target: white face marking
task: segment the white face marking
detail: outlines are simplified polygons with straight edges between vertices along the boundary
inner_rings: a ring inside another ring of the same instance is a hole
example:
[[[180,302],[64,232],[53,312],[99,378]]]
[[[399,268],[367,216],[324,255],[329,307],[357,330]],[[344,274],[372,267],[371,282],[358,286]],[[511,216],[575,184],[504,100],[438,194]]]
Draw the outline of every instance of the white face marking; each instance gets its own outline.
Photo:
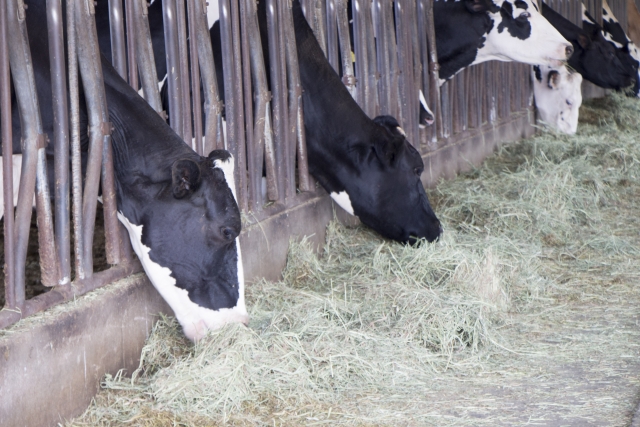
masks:
[[[334,192],[330,193],[331,198],[343,209],[350,214],[355,216],[353,208],[349,197],[345,190],[338,193]]]
[[[527,10],[513,6],[514,19],[525,13],[531,15],[528,19],[531,26],[531,33],[529,37],[523,40],[512,36],[506,28],[499,32],[499,25],[502,20],[501,12],[488,13],[493,22],[493,27],[487,36],[483,47],[479,50],[476,58],[472,65],[492,60],[521,62],[533,65],[539,64],[556,66],[560,66],[566,59],[566,48],[572,45],[542,16],[534,6],[531,0],[524,0],[528,6]],[[493,1],[497,6],[501,6],[503,1]]]
[[[581,86],[582,80],[582,76],[578,73],[571,73],[564,67],[556,68],[544,66],[540,66],[542,81],[538,81],[535,76],[535,72],[532,72],[535,100],[540,120],[563,133],[572,134],[576,132],[578,124],[579,109],[582,102]],[[553,70],[559,73],[549,82],[549,75]]]
[[[119,211],[118,217],[128,230],[132,246],[142,264],[147,275],[154,286],[172,309],[177,319],[182,326],[186,336],[193,341],[198,341],[206,335],[207,331],[217,329],[228,323],[248,323],[248,316],[244,301],[244,283],[242,269],[238,271],[239,287],[239,300],[234,308],[224,308],[216,311],[199,306],[190,300],[187,291],[176,286],[176,280],[171,275],[171,270],[152,261],[149,256],[150,248],[141,243],[143,227],[132,223]],[[241,266],[240,249],[238,245],[238,262]]]

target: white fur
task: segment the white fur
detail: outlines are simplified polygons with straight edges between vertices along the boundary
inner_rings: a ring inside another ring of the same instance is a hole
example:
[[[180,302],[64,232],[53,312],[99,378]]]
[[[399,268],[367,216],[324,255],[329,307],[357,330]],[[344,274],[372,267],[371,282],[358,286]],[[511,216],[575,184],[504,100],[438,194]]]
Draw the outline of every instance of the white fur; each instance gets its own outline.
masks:
[[[487,36],[483,47],[479,50],[476,58],[472,65],[490,60],[511,61],[521,62],[533,65],[540,64],[544,65],[559,66],[566,60],[566,48],[571,45],[541,14],[534,6],[531,0],[524,0],[528,5],[528,9],[524,9],[513,7],[514,19],[526,12],[530,13],[529,21],[531,25],[531,34],[527,39],[521,40],[510,35],[507,29],[499,33],[498,28],[502,18],[500,12],[489,14],[494,23],[493,27]],[[495,1],[498,6],[504,2]]]
[[[237,273],[240,285],[239,290],[240,297],[236,306],[232,308],[224,308],[216,311],[202,307],[194,303],[189,299],[187,291],[176,286],[176,280],[171,275],[171,270],[152,261],[149,256],[150,248],[142,243],[143,226],[131,223],[122,213],[118,211],[118,217],[128,230],[132,246],[142,264],[147,275],[154,286],[163,298],[170,306],[188,338],[194,341],[198,341],[206,335],[207,331],[219,328],[228,323],[248,323],[248,316],[244,302],[244,290],[241,270]],[[238,245],[238,260],[241,264],[240,249]]]
[[[13,166],[12,170],[13,180],[13,207],[17,206],[18,198],[19,184],[21,172],[22,162],[22,154],[14,154],[12,158],[12,162]],[[4,215],[4,193],[3,188],[4,176],[3,171],[2,156],[0,156],[0,219],[2,219]],[[35,197],[34,195],[33,206],[35,209]]]
[[[576,132],[578,124],[579,109],[582,102],[581,85],[582,81],[582,77],[578,72],[570,73],[566,67],[555,68],[546,66],[540,66],[542,81],[539,82],[535,77],[535,72],[532,71],[535,101],[540,120],[563,133],[572,134]],[[554,85],[549,83],[549,75],[552,70],[558,71],[559,75]]]
[[[355,215],[350,199],[346,191],[342,191],[339,193],[334,192],[330,193],[331,198],[343,209],[351,215]]]
[[[435,118],[435,116],[429,107],[427,102],[421,89],[419,92],[419,100],[422,106],[431,116]],[[444,81],[445,80],[441,81],[444,82]],[[429,123],[430,124],[433,122]]]

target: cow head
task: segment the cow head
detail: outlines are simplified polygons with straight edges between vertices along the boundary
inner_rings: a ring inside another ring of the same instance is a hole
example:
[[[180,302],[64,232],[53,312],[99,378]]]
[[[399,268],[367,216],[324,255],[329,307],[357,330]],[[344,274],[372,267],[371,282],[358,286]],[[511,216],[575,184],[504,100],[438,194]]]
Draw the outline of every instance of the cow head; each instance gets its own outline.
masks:
[[[414,244],[417,239],[424,238],[431,242],[437,239],[442,231],[440,223],[432,209],[420,178],[425,166],[418,151],[408,142],[402,129],[394,118],[389,116],[379,116],[373,120],[372,140],[354,140],[349,142],[350,165],[342,164],[339,183],[332,179],[325,181],[323,173],[318,174],[326,189],[343,189],[330,191],[332,198],[348,212],[359,217],[362,222],[384,236],[393,240]]]
[[[489,60],[516,61],[534,65],[538,64],[554,66],[558,66],[569,58],[573,51],[572,45],[540,14],[536,2],[531,0],[494,0],[493,2],[489,1],[486,10],[492,21],[492,25],[486,37],[486,41],[479,51],[475,63],[479,63]],[[488,0],[466,0],[473,10],[481,10]]]
[[[577,130],[579,110],[582,100],[581,88],[582,76],[576,72],[570,72],[565,66],[557,68],[545,66],[533,66],[533,78],[535,102],[541,121],[563,133],[574,134]]]
[[[234,197],[233,170],[233,159],[227,151],[215,150],[207,158],[192,156],[175,160],[163,176],[170,177],[154,183],[143,183],[127,197],[119,202],[121,220],[128,229],[132,244],[149,278],[159,292],[172,308],[187,337],[196,342],[209,330],[218,328],[227,323],[241,322],[247,324],[248,318],[244,301],[244,283],[240,250],[237,239],[241,229],[240,213]]]
[[[603,88],[619,90],[632,85],[637,79],[638,65],[628,53],[616,48],[615,44],[605,38],[602,28],[589,13],[582,4],[583,29],[589,38],[582,40],[581,46],[584,51],[570,61],[570,65],[578,70],[584,78]]]
[[[605,39],[615,47],[617,56],[625,67],[635,70],[633,82],[634,84],[632,91],[632,95],[640,97],[640,73],[639,69],[640,61],[640,54],[637,47],[627,35],[621,25],[616,18],[605,0],[603,0],[602,5],[603,34]]]

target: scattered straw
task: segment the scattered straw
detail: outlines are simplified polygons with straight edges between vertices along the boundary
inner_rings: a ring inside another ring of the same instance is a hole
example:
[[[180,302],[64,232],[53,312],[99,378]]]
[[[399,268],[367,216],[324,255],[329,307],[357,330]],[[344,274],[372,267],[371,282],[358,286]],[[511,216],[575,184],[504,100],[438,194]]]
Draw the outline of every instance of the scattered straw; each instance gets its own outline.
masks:
[[[544,133],[533,139],[505,146],[478,169],[440,185],[430,196],[446,231],[439,243],[412,248],[386,241],[363,228],[351,229],[331,223],[324,252],[316,256],[306,239],[292,242],[282,282],[258,282],[247,289],[251,320],[249,328],[234,325],[215,332],[196,346],[188,345],[172,317],[158,321],[142,355],[140,367],[129,379],[123,375],[105,377],[102,391],[84,415],[68,424],[73,426],[312,425],[392,426],[435,425],[624,425],[630,422],[640,378],[639,282],[640,276],[640,143],[640,106],[637,101],[616,96],[583,104],[583,121],[576,137]]]

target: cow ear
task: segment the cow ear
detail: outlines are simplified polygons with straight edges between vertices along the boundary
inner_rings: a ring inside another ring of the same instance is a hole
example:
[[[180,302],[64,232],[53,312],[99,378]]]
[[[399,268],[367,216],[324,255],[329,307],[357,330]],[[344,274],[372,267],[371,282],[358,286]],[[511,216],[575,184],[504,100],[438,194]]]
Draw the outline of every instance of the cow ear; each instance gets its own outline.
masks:
[[[468,10],[473,13],[475,13],[486,12],[488,9],[488,5],[486,0],[465,0],[465,5]]]
[[[584,34],[580,33],[579,35],[578,33],[578,44],[584,49],[588,49],[591,44],[591,42],[588,36]]]
[[[201,174],[199,164],[191,160],[186,159],[182,159],[174,162],[172,166],[172,191],[173,195],[176,199],[180,199],[194,192],[197,188],[200,182]]]
[[[560,73],[556,70],[551,70],[548,75],[548,80],[547,84],[550,89],[558,89],[560,84],[560,77],[561,79]]]

